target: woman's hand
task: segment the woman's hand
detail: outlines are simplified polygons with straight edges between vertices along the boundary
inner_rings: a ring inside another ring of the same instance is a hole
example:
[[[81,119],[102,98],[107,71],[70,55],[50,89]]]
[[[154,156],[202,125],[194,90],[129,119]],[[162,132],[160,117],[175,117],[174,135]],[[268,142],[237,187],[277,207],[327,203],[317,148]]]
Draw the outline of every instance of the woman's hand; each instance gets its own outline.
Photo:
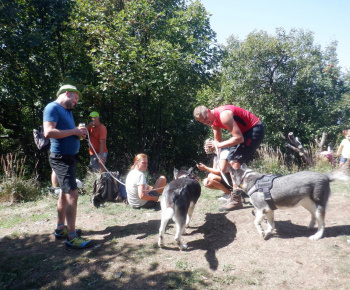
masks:
[[[203,171],[207,171],[207,168],[204,164],[200,163],[198,164],[197,165],[198,169],[202,170]]]

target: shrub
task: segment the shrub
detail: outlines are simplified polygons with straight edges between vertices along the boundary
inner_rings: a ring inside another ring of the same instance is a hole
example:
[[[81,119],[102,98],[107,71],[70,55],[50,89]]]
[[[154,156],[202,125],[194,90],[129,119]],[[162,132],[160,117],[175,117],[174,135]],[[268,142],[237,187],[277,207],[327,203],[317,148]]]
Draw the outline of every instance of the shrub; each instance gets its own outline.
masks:
[[[1,164],[3,171],[4,175],[1,183],[0,184],[0,201],[3,202],[7,201],[12,202],[26,201],[35,200],[40,194],[40,185],[36,178],[32,177],[26,180],[24,177],[25,173],[24,165],[25,163],[26,157],[19,159],[18,160],[17,155],[7,154],[5,158],[1,155]]]

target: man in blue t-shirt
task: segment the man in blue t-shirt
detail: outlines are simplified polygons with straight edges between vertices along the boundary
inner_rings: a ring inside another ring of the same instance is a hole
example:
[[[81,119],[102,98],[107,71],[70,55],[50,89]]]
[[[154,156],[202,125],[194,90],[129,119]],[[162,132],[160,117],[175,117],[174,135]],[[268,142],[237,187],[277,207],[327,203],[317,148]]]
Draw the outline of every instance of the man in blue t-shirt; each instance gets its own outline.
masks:
[[[80,237],[81,231],[75,228],[77,210],[78,190],[76,180],[77,156],[80,146],[80,137],[86,137],[88,129],[76,127],[73,116],[72,110],[78,103],[81,94],[73,85],[64,85],[58,90],[56,101],[49,103],[44,110],[43,122],[45,138],[50,139],[50,154],[49,161],[52,168],[57,176],[61,190],[57,205],[58,218],[57,219],[57,227],[54,234],[57,239],[66,239],[66,246],[74,248],[85,248],[92,245],[92,241]],[[65,224],[66,220],[67,226]]]

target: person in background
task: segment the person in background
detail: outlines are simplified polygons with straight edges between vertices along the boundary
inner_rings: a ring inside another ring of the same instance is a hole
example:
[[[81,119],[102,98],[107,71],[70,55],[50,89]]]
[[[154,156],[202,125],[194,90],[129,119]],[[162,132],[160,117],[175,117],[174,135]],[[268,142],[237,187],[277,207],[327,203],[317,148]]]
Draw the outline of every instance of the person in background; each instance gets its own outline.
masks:
[[[52,168],[57,176],[59,185],[61,189],[57,205],[57,227],[54,233],[56,239],[66,239],[66,246],[79,249],[86,248],[92,245],[92,241],[84,239],[80,235],[82,230],[76,230],[75,226],[76,222],[78,194],[78,189],[76,180],[77,156],[80,146],[80,137],[86,137],[88,129],[76,127],[72,111],[78,103],[81,94],[73,85],[63,85],[57,93],[57,99],[46,106],[43,115],[43,122],[45,138],[50,139],[50,150],[49,161]]]
[[[90,141],[91,143],[89,147],[90,161],[90,165],[93,171],[105,172],[105,165],[107,158],[108,152],[106,144],[107,134],[107,130],[105,126],[100,122],[100,116],[98,112],[94,111],[89,116],[91,120],[87,127],[89,134]],[[91,144],[93,147],[92,149]]]
[[[219,167],[216,154],[213,161],[213,167],[211,168],[201,163],[197,164],[198,168],[203,171],[210,172],[207,178],[203,180],[203,185],[208,188],[218,190],[224,191],[224,196],[219,198],[219,200],[223,200],[227,201],[227,198],[229,198],[232,187],[232,180],[230,176],[228,165],[226,159],[229,152],[228,148],[222,148],[220,154]],[[222,176],[221,171],[225,175],[226,181]]]
[[[126,187],[128,202],[133,208],[154,208],[156,205],[159,198],[163,191],[166,184],[166,176],[160,176],[155,183],[153,187],[148,185],[147,186],[146,178],[144,173],[147,169],[148,164],[148,160],[147,155],[141,153],[134,157],[134,163],[131,168],[131,169],[126,178]]]
[[[243,163],[249,164],[248,163],[251,159],[263,140],[265,135],[265,129],[259,118],[254,115],[250,112],[234,105],[224,105],[211,110],[204,106],[197,106],[194,110],[193,114],[195,119],[200,122],[211,127],[213,130],[215,140],[207,142],[207,146],[211,148],[229,148],[229,152],[227,160],[231,168],[238,170]],[[239,209],[243,207],[241,192],[234,183],[233,183],[236,188],[231,192],[230,198],[227,203],[219,208],[220,211]],[[222,129],[226,129],[231,133],[232,137],[227,140],[223,140],[222,135]]]
[[[337,152],[336,156],[339,157],[340,156],[339,168],[340,167],[350,158],[350,129],[346,129],[348,130],[343,130],[342,133],[345,137],[345,139],[343,139],[337,151]]]

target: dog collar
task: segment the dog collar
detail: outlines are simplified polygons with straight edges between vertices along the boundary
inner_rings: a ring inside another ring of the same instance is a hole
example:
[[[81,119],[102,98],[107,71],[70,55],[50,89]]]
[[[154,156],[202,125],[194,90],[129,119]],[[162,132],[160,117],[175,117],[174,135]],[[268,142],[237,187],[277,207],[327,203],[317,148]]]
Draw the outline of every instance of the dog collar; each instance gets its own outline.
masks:
[[[243,187],[243,183],[245,179],[246,178],[248,173],[252,172],[254,170],[249,169],[245,171],[242,177],[239,187],[242,188]]]

